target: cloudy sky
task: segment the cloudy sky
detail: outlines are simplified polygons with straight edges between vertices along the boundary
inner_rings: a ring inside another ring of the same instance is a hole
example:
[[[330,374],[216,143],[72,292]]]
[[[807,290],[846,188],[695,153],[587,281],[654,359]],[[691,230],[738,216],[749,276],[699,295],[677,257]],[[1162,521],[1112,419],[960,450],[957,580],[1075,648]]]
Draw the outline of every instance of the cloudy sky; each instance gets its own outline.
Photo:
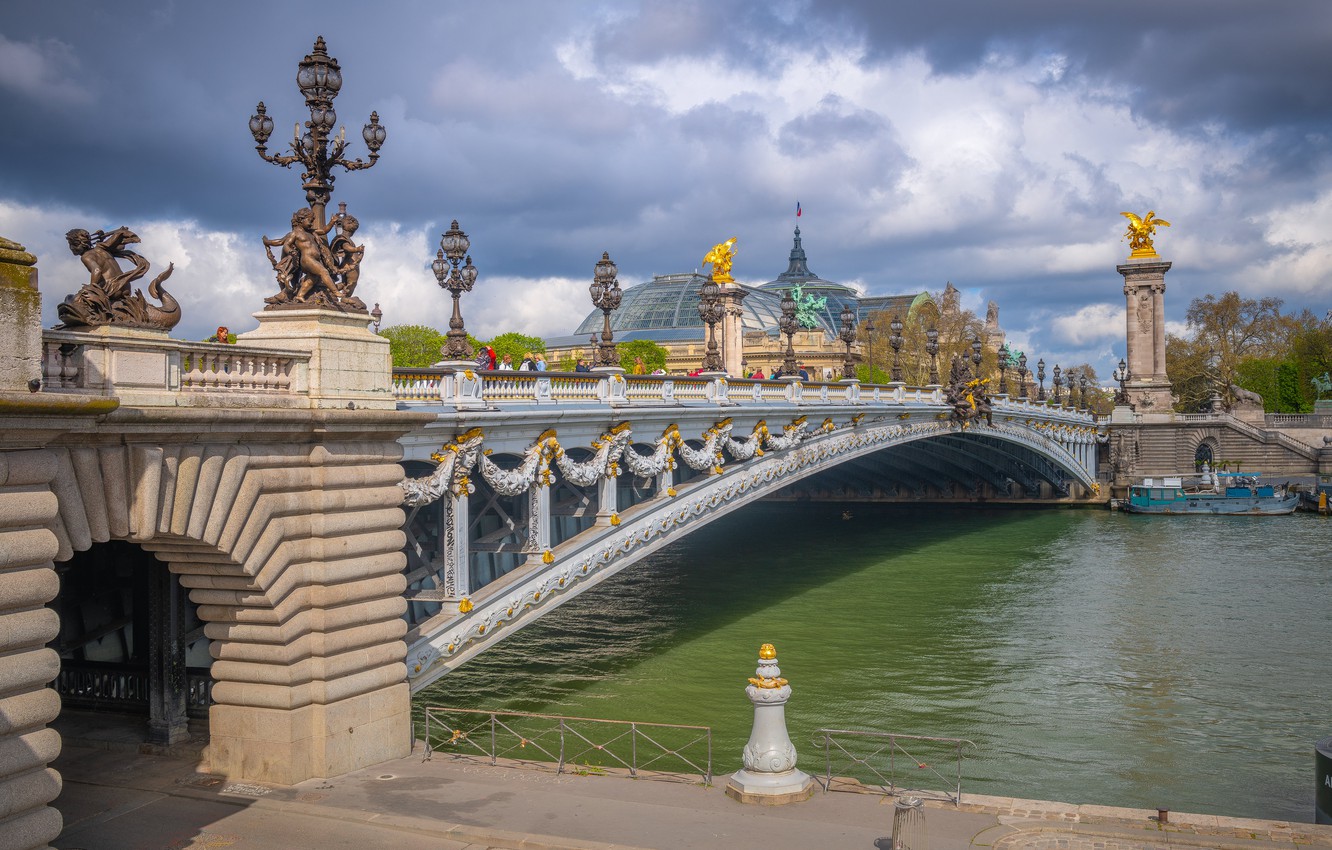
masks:
[[[586,291],[596,259],[609,250],[624,286],[696,268],[712,243],[738,236],[737,279],[760,284],[785,270],[797,200],[809,265],[819,275],[878,295],[940,290],[951,280],[978,313],[993,299],[1010,340],[1049,361],[1092,362],[1105,376],[1123,351],[1122,280],[1113,268],[1128,255],[1120,211],[1155,211],[1174,226],[1158,232],[1157,249],[1175,265],[1167,277],[1167,318],[1181,323],[1189,300],[1211,291],[1282,297],[1288,308],[1332,309],[1332,4],[1325,0],[1118,2],[1043,0],[595,2],[161,3],[8,0],[0,25],[0,96],[8,117],[0,145],[0,232],[39,256],[47,326],[55,323],[54,304],[88,279],[62,238],[66,229],[132,227],[153,266],[177,265],[168,287],[185,306],[177,337],[204,338],[220,323],[243,331],[276,285],[259,237],[281,235],[304,197],[298,174],[260,161],[246,124],[261,99],[277,125],[269,150],[284,149],[293,123],[308,117],[294,80],[297,63],[321,34],[344,71],[337,113],[361,156],[360,127],[376,109],[389,135],[375,169],[337,176],[334,198],[360,219],[367,249],[358,295],[382,305],[386,322],[447,325],[448,301],[428,270],[441,234],[455,217],[469,234],[480,279],[463,303],[469,329],[484,337],[511,329],[547,336],[567,334],[590,309]]]

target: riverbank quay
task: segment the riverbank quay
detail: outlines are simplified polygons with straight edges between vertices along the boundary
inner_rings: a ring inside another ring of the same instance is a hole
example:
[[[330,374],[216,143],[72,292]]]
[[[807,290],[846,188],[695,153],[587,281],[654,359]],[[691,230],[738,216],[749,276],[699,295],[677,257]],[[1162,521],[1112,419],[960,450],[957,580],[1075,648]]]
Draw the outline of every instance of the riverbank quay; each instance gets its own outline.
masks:
[[[807,802],[779,807],[745,806],[725,797],[723,781],[712,786],[601,775],[556,774],[548,767],[498,765],[436,756],[426,762],[419,743],[411,755],[329,780],[311,780],[288,787],[236,782],[196,770],[196,760],[90,747],[67,746],[55,765],[65,782],[57,804],[66,826],[54,846],[60,850],[202,850],[208,848],[392,847],[396,850],[507,848],[514,850],[706,850],[818,850],[836,848],[890,849],[894,798],[871,794],[818,792]],[[1162,825],[1154,812],[964,794],[963,805],[927,800],[924,817],[931,850],[966,850],[973,847],[1044,850],[1152,850],[1165,847],[1256,848],[1332,847],[1332,826],[1170,813]]]

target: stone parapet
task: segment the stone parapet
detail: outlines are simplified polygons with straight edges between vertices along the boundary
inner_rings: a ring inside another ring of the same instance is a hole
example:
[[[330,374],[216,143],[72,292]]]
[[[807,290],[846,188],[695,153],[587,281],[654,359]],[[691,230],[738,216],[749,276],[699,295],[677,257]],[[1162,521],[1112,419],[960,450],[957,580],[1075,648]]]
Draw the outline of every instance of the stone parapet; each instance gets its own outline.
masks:
[[[312,406],[320,408],[347,408],[394,409],[396,405],[392,383],[392,361],[388,340],[370,332],[368,315],[324,309],[269,310],[254,314],[259,323],[258,329],[237,336],[239,342],[256,347],[309,354],[307,386]]]
[[[41,378],[41,359],[42,351],[40,327],[41,305],[35,256],[27,252],[22,245],[0,237],[0,339],[6,341],[0,347],[0,391],[36,391]]]

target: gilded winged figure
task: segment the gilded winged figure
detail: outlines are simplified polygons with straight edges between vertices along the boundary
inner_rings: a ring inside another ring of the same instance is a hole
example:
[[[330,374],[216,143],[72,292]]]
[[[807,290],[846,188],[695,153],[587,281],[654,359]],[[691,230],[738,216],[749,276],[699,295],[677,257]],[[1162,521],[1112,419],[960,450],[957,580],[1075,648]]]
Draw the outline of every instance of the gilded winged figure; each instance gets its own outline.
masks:
[[[1155,211],[1149,211],[1145,217],[1140,217],[1136,214],[1131,212],[1121,212],[1121,215],[1129,219],[1125,238],[1129,239],[1131,250],[1130,258],[1155,257],[1159,256],[1153,247],[1152,236],[1157,226],[1170,227],[1170,222],[1155,217]]]

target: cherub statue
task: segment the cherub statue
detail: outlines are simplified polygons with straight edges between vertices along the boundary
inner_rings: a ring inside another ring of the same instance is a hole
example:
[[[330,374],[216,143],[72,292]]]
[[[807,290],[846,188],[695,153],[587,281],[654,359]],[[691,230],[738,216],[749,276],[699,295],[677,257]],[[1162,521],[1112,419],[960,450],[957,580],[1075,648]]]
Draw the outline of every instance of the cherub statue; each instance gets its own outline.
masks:
[[[737,237],[733,237],[728,240],[713,247],[705,256],[701,262],[705,265],[711,264],[713,268],[711,274],[713,281],[720,283],[729,283],[734,281],[730,273],[734,256],[736,252],[735,245],[737,241]]]
[[[1130,259],[1135,258],[1151,258],[1159,256],[1153,247],[1152,236],[1157,226],[1170,227],[1170,222],[1155,218],[1155,211],[1149,211],[1145,217],[1141,217],[1131,212],[1121,212],[1121,215],[1129,219],[1129,223],[1124,238],[1128,238],[1131,249]]]
[[[140,238],[126,227],[122,226],[108,233],[98,230],[91,233],[82,229],[72,229],[65,234],[71,252],[79,257],[90,274],[90,281],[76,293],[68,296],[56,308],[62,324],[57,327],[78,329],[113,325],[170,330],[181,320],[180,305],[161,285],[175,269],[173,264],[150,282],[148,289],[150,295],[162,302],[160,307],[147,302],[141,290],[132,290],[131,284],[144,276],[150,267],[150,262],[126,246],[140,242]],[[133,268],[127,271],[122,269],[118,261],[123,259],[132,263]]]
[[[364,302],[352,295],[359,275],[359,265],[364,252],[363,246],[355,245],[352,239],[358,224],[343,208],[325,225],[319,226],[310,207],[297,210],[291,217],[291,232],[277,239],[262,237],[280,287],[279,294],[265,299],[269,309],[294,305],[325,306],[343,310],[349,309],[365,310]],[[340,230],[332,245],[324,239],[336,226]],[[272,247],[282,247],[281,256],[274,258]]]

